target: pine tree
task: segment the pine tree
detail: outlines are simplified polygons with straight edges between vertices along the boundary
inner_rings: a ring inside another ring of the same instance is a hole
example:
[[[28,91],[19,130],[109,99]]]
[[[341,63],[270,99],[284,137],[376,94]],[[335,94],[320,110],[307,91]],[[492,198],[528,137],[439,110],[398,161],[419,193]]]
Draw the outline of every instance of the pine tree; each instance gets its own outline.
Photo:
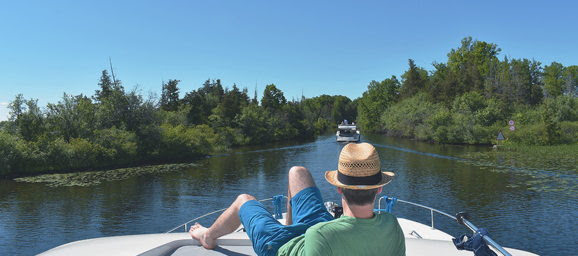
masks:
[[[179,93],[178,84],[181,80],[174,80],[170,79],[167,83],[163,83],[162,87],[162,91],[160,103],[163,110],[170,111],[175,111],[178,109],[179,103]]]
[[[254,94],[254,96],[252,100],[251,101],[252,104],[257,105],[258,105],[258,100],[257,91],[257,87],[255,87]]]
[[[275,111],[281,109],[281,107],[287,103],[286,99],[284,96],[282,91],[277,88],[274,84],[269,84],[271,85],[267,85],[264,91],[263,96],[261,102],[261,106],[262,106],[267,109]]]
[[[98,102],[102,102],[112,94],[113,88],[113,83],[109,75],[108,74],[107,70],[103,70],[98,85],[100,88],[100,90],[96,90],[95,93],[95,98]]]
[[[404,98],[410,97],[414,95],[425,87],[427,76],[427,72],[421,68],[417,67],[413,59],[408,59],[409,69],[402,76],[403,80],[401,93]]]

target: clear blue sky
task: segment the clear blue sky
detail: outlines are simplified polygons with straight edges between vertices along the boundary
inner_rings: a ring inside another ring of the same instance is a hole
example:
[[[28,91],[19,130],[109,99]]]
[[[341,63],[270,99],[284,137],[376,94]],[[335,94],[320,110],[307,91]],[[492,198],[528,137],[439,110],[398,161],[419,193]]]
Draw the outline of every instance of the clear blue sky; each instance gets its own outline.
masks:
[[[533,58],[545,64],[556,61],[566,65],[578,65],[578,4],[573,1],[334,1],[214,1],[4,1],[0,10],[0,121],[7,118],[6,104],[19,92],[27,98],[37,98],[42,106],[49,102],[57,102],[63,93],[93,95],[101,70],[108,68],[108,56],[112,58],[117,75],[128,89],[138,85],[143,94],[160,93],[161,80],[181,79],[181,94],[197,88],[208,78],[220,78],[227,87],[233,84],[249,88],[251,96],[256,83],[260,92],[266,84],[274,83],[285,92],[287,99],[300,97],[302,90],[306,97],[328,94],[340,94],[355,98],[361,96],[370,80],[381,80],[392,75],[400,75],[407,67],[407,58],[414,58],[417,64],[429,70],[433,61],[444,62],[448,51],[459,46],[460,40],[467,36],[498,44],[504,55],[514,58]]]

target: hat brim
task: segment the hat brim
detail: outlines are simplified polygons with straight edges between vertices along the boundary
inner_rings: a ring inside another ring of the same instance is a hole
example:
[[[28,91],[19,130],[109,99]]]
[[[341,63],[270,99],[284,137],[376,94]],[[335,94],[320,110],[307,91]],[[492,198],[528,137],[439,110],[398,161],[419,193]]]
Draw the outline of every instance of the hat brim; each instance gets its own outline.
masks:
[[[337,174],[338,174],[336,170],[332,171],[326,171],[325,174],[325,179],[331,184],[337,187],[356,190],[366,190],[378,188],[383,186],[387,184],[392,181],[395,175],[393,172],[382,172],[382,177],[381,181],[377,184],[373,185],[347,185],[340,182],[337,178]]]

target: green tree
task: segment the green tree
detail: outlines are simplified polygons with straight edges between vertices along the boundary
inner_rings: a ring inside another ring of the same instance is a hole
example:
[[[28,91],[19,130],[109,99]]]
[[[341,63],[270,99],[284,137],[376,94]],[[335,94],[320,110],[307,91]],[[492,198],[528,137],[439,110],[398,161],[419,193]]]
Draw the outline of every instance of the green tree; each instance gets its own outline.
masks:
[[[23,95],[19,93],[15,98],[9,105],[10,113],[10,120],[13,121],[18,132],[25,140],[30,141],[34,141],[41,135],[45,132],[45,119],[44,115],[40,109],[37,104],[38,100],[34,99],[30,99],[28,100],[24,99]]]
[[[333,96],[333,103],[331,109],[331,120],[334,124],[339,122],[343,120],[347,120],[354,121],[357,119],[357,112],[356,107],[353,103],[348,97],[339,95],[337,96]]]
[[[17,94],[19,95],[16,95],[13,101],[9,104],[8,108],[10,109],[10,113],[9,113],[11,122],[12,121],[14,121],[21,117],[26,111],[25,104],[26,106],[26,100],[22,94]]]
[[[97,126],[102,129],[113,127],[124,127],[126,124],[125,120],[129,111],[129,105],[124,88],[120,80],[111,81],[110,77],[105,69],[104,71],[103,69],[99,83],[100,90],[96,90],[94,97],[97,103],[97,109],[96,114],[97,122]]]
[[[218,108],[222,116],[222,118],[227,126],[234,126],[234,122],[235,117],[241,113],[241,109],[249,104],[249,98],[247,94],[247,90],[246,88],[241,91],[234,83],[231,90],[226,89],[222,101],[217,108]]]
[[[263,92],[263,96],[261,100],[261,106],[271,111],[277,111],[281,109],[283,105],[284,105],[288,102],[284,96],[282,91],[277,88],[274,84],[268,84]]]
[[[448,60],[447,65],[452,72],[454,72],[457,77],[457,82],[452,90],[456,92],[455,96],[468,91],[475,90],[481,92],[484,90],[484,79],[491,73],[491,64],[498,61],[497,56],[501,50],[495,44],[474,40],[470,37],[466,37],[461,42],[461,46],[456,49],[452,49],[448,55]]]
[[[134,132],[131,132],[115,128],[105,129],[96,131],[93,142],[102,147],[106,149],[110,152],[110,159],[108,164],[126,164],[133,163],[139,160],[137,157],[137,143],[138,139]]]
[[[473,40],[472,37],[467,37],[462,39],[460,48],[452,49],[448,55],[448,66],[455,70],[462,70],[467,66],[474,66],[480,73],[481,77],[486,77],[489,72],[490,63],[498,60],[497,55],[502,51],[496,44],[488,43],[483,41]]]
[[[187,119],[188,123],[195,125],[199,124],[208,123],[208,113],[210,113],[210,106],[206,102],[205,95],[201,92],[194,90],[188,93],[187,93],[183,101],[186,105],[190,107],[189,111],[187,114]]]
[[[265,109],[253,104],[252,104],[242,109],[241,115],[237,119],[237,123],[241,130],[242,134],[247,137],[247,143],[260,143],[272,140],[272,133],[267,124],[269,124],[268,117],[269,113]]]
[[[0,178],[15,176],[18,174],[23,175],[25,171],[29,171],[34,168],[36,163],[29,158],[39,155],[31,153],[35,150],[34,149],[32,144],[25,141],[20,137],[2,130],[0,130]]]
[[[424,94],[420,93],[415,96],[393,104],[381,114],[380,119],[385,131],[390,135],[406,137],[418,137],[419,139],[428,140],[433,138],[433,128],[428,124],[428,120],[437,112],[440,107],[436,104],[429,102]]]
[[[557,62],[552,62],[549,66],[545,66],[544,71],[544,88],[547,96],[552,97],[556,97],[563,94],[564,90],[564,66]]]
[[[578,97],[578,65],[573,65],[565,68],[564,76],[565,82],[565,93],[572,96],[577,97]]]
[[[408,59],[409,69],[401,76],[402,80],[402,84],[400,92],[401,96],[405,98],[410,97],[421,91],[425,88],[427,80],[427,71],[424,69],[416,66],[413,59]]]
[[[47,121],[52,131],[69,143],[71,138],[79,138],[77,137],[87,138],[91,137],[96,127],[96,120],[95,116],[96,110],[90,98],[82,95],[74,96],[68,95],[65,93],[60,101],[56,104],[47,104]]]
[[[175,111],[178,109],[179,105],[179,93],[178,84],[181,80],[171,79],[166,83],[163,83],[161,96],[160,103],[162,109],[168,111]]]
[[[100,90],[96,90],[95,95],[95,99],[100,102],[105,98],[109,97],[112,91],[112,83],[111,79],[106,70],[103,70],[99,81],[98,85],[100,88]]]
[[[342,120],[336,120],[332,118],[332,110],[333,100],[331,96],[327,95],[322,95],[312,98],[306,99],[302,102],[306,115],[307,120],[311,122],[316,122],[319,118],[326,119],[331,119],[331,123],[336,123]]]
[[[186,94],[183,100],[183,103],[191,107],[187,115],[187,119],[190,124],[209,124],[209,116],[211,116],[214,108],[215,108],[220,104],[223,99],[225,93],[223,88],[219,79],[215,80],[217,81],[206,80],[201,88],[192,91]]]
[[[363,93],[362,97],[359,99],[357,109],[358,113],[357,121],[364,130],[371,131],[378,131],[380,127],[380,118],[383,112],[392,104],[398,100],[400,84],[395,76],[393,76],[380,82],[374,81],[370,82],[367,91]]]
[[[511,78],[510,85],[512,93],[511,98],[512,102],[534,105],[541,102],[543,93],[542,93],[540,77],[540,63],[536,61],[531,61],[527,59],[513,59],[510,63],[510,68]]]
[[[447,64],[443,63],[434,63],[435,72],[432,75],[430,79],[431,82],[427,85],[427,90],[428,94],[435,102],[439,102],[448,105],[455,96],[459,94],[459,91],[457,90],[459,83],[458,73],[450,69]]]
[[[157,110],[155,107],[155,103],[152,97],[147,98],[143,98],[136,88],[132,90],[132,91],[125,95],[126,103],[124,114],[124,125],[128,131],[136,131],[144,126],[151,125],[158,125],[160,119],[157,114]]]
[[[351,101],[348,97],[337,95],[339,96],[321,95],[313,98],[303,98],[297,105],[301,106],[301,110],[303,113],[303,117],[309,125],[315,127],[316,132],[319,133],[325,132],[330,129],[334,130],[336,124],[344,120],[356,121],[357,113],[356,104]]]
[[[551,145],[556,144],[559,142],[561,135],[561,129],[560,124],[555,118],[555,109],[552,108],[551,104],[545,104],[542,113],[542,119],[544,123],[545,127],[545,135],[543,139],[546,145]]]
[[[124,90],[113,90],[110,94],[105,97],[100,97],[100,100],[97,106],[96,116],[98,121],[98,127],[102,129],[110,128],[112,127],[125,128],[126,115],[128,110],[128,100],[125,94]]]

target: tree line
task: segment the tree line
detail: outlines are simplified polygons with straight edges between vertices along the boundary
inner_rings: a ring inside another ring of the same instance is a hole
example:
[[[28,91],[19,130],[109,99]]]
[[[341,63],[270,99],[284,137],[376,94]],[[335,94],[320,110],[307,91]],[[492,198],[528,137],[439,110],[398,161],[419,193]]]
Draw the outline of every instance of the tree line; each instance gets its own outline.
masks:
[[[208,79],[197,89],[182,93],[180,80],[172,79],[162,83],[160,97],[145,97],[136,89],[126,90],[121,82],[103,70],[94,95],[64,95],[59,101],[40,108],[37,100],[18,95],[10,104],[10,120],[0,123],[0,178],[52,172],[109,168],[150,163],[180,161],[223,151],[235,146],[267,143],[285,140],[308,139],[335,128],[335,124],[345,119],[356,120],[364,132],[374,132],[441,143],[494,144],[498,132],[502,132],[510,143],[536,145],[547,145],[578,142],[578,66],[565,66],[556,62],[544,66],[535,60],[523,59],[499,58],[501,49],[495,44],[474,40],[469,37],[463,39],[459,47],[451,50],[446,63],[433,63],[433,70],[428,71],[409,60],[409,67],[399,79],[394,75],[382,81],[371,81],[362,96],[352,101],[349,97],[324,95],[296,100],[287,100],[282,91],[273,84],[266,85],[259,100],[256,91],[250,96],[247,88],[240,88],[235,84],[225,87],[219,79]],[[515,121],[514,130],[510,130],[508,120]]]
[[[187,92],[181,97],[180,80],[172,79],[162,83],[162,92],[160,98],[142,96],[137,89],[125,90],[120,80],[111,79],[107,70],[103,70],[97,88],[93,96],[64,94],[58,103],[49,103],[45,108],[40,108],[36,99],[27,99],[18,94],[9,106],[10,112],[9,121],[0,123],[0,177],[10,177],[52,172],[84,170],[117,167],[150,163],[190,160],[197,157],[224,151],[235,146],[268,143],[277,141],[311,139],[317,134],[333,129],[341,119],[355,120],[357,112],[352,101],[348,97],[323,95],[316,97],[289,101],[275,84],[266,85],[261,98],[257,99],[257,92],[250,98],[247,88],[241,89],[234,84],[230,87],[224,86],[219,79],[205,81],[198,89]]]
[[[443,143],[484,144],[495,144],[497,135],[501,131],[507,139],[506,143],[533,145],[547,145],[578,142],[578,65],[566,66],[556,62],[544,66],[536,60],[499,57],[501,50],[497,45],[477,40],[468,37],[463,39],[459,47],[449,51],[447,63],[433,63],[433,70],[429,71],[417,66],[412,58],[408,61],[409,67],[399,79],[393,76],[382,81],[372,81],[361,98],[357,99],[358,121],[365,131],[381,132],[390,135]],[[513,129],[508,124],[510,120],[514,121]]]

